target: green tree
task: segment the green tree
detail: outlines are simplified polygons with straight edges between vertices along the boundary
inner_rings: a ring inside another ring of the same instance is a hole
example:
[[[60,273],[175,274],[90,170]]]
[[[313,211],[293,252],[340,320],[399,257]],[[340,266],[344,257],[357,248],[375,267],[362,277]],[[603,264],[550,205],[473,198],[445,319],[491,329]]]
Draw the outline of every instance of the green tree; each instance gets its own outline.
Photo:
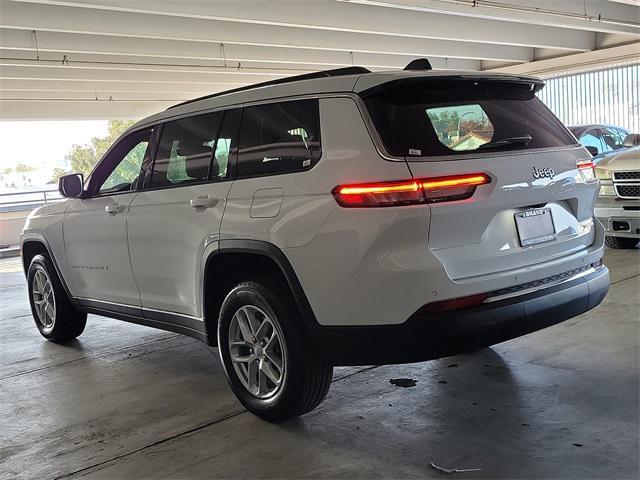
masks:
[[[16,165],[15,170],[16,173],[28,173],[34,171],[34,167],[20,163]]]
[[[60,177],[66,175],[68,172],[62,168],[56,167],[53,169],[52,176],[52,182],[57,183],[59,182]]]
[[[86,176],[90,173],[93,168],[119,136],[134,123],[133,121],[111,120],[108,124],[108,134],[104,137],[92,137],[90,144],[80,145],[73,145],[71,151],[67,154],[66,158],[70,163],[72,172],[82,173]]]
[[[13,168],[9,167],[3,169],[2,173],[5,174],[12,174],[14,172]]]

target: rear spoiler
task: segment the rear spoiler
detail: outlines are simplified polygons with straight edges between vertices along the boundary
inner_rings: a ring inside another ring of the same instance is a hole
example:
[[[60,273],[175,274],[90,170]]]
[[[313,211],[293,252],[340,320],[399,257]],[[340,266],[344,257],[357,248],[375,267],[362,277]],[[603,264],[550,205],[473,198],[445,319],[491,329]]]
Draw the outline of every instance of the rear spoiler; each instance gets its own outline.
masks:
[[[360,96],[365,97],[376,93],[387,88],[404,84],[435,82],[462,81],[493,82],[498,82],[510,84],[516,84],[529,85],[532,92],[535,93],[539,91],[546,85],[542,79],[535,77],[493,74],[475,74],[444,74],[442,75],[428,75],[410,76],[388,80],[361,91],[357,92]],[[357,83],[354,89],[357,90]]]

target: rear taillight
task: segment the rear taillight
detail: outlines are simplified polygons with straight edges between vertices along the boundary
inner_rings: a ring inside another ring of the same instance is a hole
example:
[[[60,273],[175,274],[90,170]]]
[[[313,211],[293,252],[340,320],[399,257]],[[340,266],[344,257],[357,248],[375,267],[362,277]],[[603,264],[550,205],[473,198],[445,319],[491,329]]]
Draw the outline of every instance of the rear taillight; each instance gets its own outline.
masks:
[[[441,202],[466,199],[472,196],[477,186],[490,183],[492,178],[482,172],[475,174],[386,182],[346,185],[335,187],[332,192],[338,204],[344,207],[380,207],[409,205]]]
[[[415,204],[422,203],[423,199],[422,187],[417,181],[411,180],[407,181],[387,182],[339,186],[334,188],[332,192],[338,203],[344,207],[378,207]]]
[[[582,161],[578,161],[576,165],[582,177],[585,181],[590,181],[596,179],[595,170],[596,164],[590,160],[586,160]]]

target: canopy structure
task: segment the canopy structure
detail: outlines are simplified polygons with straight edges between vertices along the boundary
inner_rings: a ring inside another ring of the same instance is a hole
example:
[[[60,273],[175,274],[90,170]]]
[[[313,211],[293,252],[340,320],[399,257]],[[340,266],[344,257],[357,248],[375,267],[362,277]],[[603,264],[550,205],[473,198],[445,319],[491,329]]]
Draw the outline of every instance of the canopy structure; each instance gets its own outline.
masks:
[[[0,119],[43,119],[138,118],[191,98],[256,83],[314,71],[358,65],[374,71],[400,69],[416,58],[427,57],[434,69],[485,71],[489,70],[546,76],[576,70],[637,61],[640,55],[640,6],[637,0],[502,0],[351,0],[274,1],[121,0],[0,0]]]

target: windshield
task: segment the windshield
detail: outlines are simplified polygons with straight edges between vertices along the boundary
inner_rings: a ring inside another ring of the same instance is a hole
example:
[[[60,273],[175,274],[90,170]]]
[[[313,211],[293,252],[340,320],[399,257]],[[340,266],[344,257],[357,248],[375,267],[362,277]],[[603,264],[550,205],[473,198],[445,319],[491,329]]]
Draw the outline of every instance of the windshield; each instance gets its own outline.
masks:
[[[476,151],[489,152],[557,147],[575,144],[575,140],[561,123],[535,95],[528,84],[490,81],[452,80],[447,82],[427,80],[416,82],[400,82],[364,95],[365,102],[375,125],[388,152],[398,156],[425,156],[458,155]]]

